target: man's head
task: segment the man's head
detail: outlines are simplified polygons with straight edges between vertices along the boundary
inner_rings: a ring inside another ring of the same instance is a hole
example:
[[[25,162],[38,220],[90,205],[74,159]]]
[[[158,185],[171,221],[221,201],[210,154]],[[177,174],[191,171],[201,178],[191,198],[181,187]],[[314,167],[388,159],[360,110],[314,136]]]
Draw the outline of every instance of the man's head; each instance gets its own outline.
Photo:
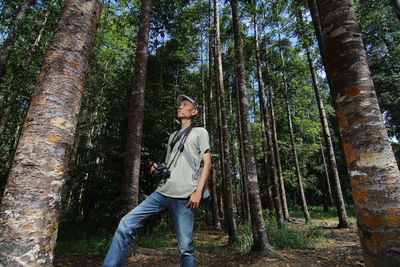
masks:
[[[178,109],[177,110],[177,117],[180,119],[184,119],[184,118],[188,119],[192,119],[198,112],[198,105],[196,101],[186,95],[180,94],[177,98]]]

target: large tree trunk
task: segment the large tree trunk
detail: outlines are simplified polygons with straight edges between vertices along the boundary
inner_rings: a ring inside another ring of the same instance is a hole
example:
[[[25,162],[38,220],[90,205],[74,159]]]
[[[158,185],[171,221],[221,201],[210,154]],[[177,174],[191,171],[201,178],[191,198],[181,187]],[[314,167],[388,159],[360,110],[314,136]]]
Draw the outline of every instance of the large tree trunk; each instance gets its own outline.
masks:
[[[285,103],[286,110],[287,114],[288,125],[293,156],[295,167],[296,172],[296,176],[298,180],[299,189],[300,191],[300,195],[302,203],[303,213],[306,223],[310,222],[310,217],[306,201],[304,190],[300,168],[298,159],[296,146],[292,122],[291,110],[289,102],[288,89],[288,81],[287,81],[285,61],[283,55],[282,49],[279,47],[280,56],[281,60],[282,68],[282,74],[284,87]],[[280,26],[280,22],[278,22],[278,32],[279,42],[281,42]]]
[[[102,1],[96,0],[86,1],[70,0],[66,2],[51,44],[45,59],[41,74],[32,99],[15,155],[3,198],[0,216],[0,263],[9,266],[41,265],[48,266],[52,264],[59,220],[61,195],[65,174],[67,170],[69,155],[71,149],[84,86],[89,57],[93,46],[97,26],[101,12]]]
[[[143,119],[145,99],[146,75],[147,71],[148,51],[148,39],[150,23],[151,0],[142,0],[141,12],[139,20],[139,24],[133,80],[130,98],[130,105],[128,123],[128,131],[127,142],[125,148],[124,175],[122,185],[122,199],[123,203],[122,211],[124,214],[138,205],[140,167],[141,151],[143,124]]]
[[[348,219],[342,191],[341,186],[340,179],[337,168],[336,160],[328,124],[326,116],[323,108],[323,104],[318,87],[315,70],[310,64],[311,75],[312,73],[314,91],[316,96],[323,130],[323,134],[325,143],[327,149],[328,157],[327,157],[329,169],[330,176],[334,183],[335,194],[336,198],[336,207],[339,220],[338,228],[345,228],[349,227],[349,223]],[[324,43],[322,39],[322,30],[320,21],[319,12],[317,7],[316,0],[308,0],[309,8],[312,16],[314,27],[316,34],[320,50],[321,56],[325,70],[327,74],[328,82],[331,89],[333,85],[331,83],[330,78],[327,72],[326,51]],[[312,55],[307,55],[309,58]]]
[[[337,1],[331,0],[321,0],[317,2],[322,24],[323,38],[326,49],[327,72],[332,85],[331,92],[335,105],[335,109],[338,116],[341,135],[351,182],[360,239],[364,255],[365,266],[398,266],[400,262],[400,173],[387,134],[378,103],[366,56],[354,10],[350,0]]]
[[[235,217],[233,209],[233,200],[232,179],[233,175],[232,168],[231,154],[229,140],[230,142],[230,136],[228,127],[226,106],[225,101],[225,93],[223,77],[222,60],[220,38],[219,11],[218,0],[214,0],[214,16],[215,38],[215,57],[217,88],[217,101],[219,105],[221,123],[220,127],[221,131],[221,142],[223,150],[224,183],[224,211],[228,235],[231,242],[236,239],[237,229]]]
[[[21,6],[19,11],[13,21],[14,22],[3,45],[0,50],[0,79],[4,76],[5,72],[6,63],[9,56],[18,38],[20,30],[20,27],[29,10],[31,5],[32,5],[37,1],[33,0],[24,0]]]
[[[267,153],[269,165],[266,164],[266,170],[269,166],[271,180],[273,184],[274,194],[273,201],[274,199],[274,205],[272,204],[270,205],[275,207],[275,213],[277,220],[278,227],[282,227],[284,223],[284,219],[289,219],[289,214],[287,206],[286,198],[286,194],[284,184],[285,183],[279,184],[279,179],[276,166],[275,152],[274,151],[271,128],[270,119],[267,109],[266,98],[261,68],[260,60],[259,41],[257,19],[256,15],[254,15],[254,24],[255,46],[256,63],[257,71],[258,90],[259,102],[262,120],[263,128],[265,132],[267,148]],[[282,198],[283,203],[280,202]]]
[[[274,253],[268,243],[262,209],[257,175],[255,153],[252,143],[252,136],[249,122],[247,89],[245,83],[244,58],[240,30],[240,25],[236,0],[232,0],[230,1],[232,12],[234,38],[235,55],[236,71],[236,78],[237,80],[240,103],[241,122],[244,145],[244,149],[248,180],[249,197],[251,217],[253,240],[252,251],[261,251],[264,253],[272,256]]]

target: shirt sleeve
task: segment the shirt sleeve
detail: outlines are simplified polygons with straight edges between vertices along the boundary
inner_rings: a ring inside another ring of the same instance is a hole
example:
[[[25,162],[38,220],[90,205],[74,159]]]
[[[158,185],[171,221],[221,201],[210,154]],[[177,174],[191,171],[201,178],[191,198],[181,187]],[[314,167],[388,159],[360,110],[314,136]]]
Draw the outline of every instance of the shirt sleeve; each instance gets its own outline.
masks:
[[[200,132],[199,130],[199,137],[198,135],[199,145],[200,155],[202,158],[203,154],[207,151],[210,150],[209,134],[205,128],[202,128]]]

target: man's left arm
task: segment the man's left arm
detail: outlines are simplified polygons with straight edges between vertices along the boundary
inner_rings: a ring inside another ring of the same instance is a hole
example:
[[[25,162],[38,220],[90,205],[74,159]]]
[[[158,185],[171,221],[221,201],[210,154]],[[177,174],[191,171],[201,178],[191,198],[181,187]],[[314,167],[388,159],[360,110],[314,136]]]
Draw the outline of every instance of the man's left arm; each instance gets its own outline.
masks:
[[[196,209],[199,207],[202,197],[202,193],[205,186],[208,180],[209,175],[211,171],[212,166],[211,157],[211,153],[210,151],[206,151],[203,155],[203,162],[204,164],[203,169],[198,185],[196,189],[190,196],[189,201],[186,207],[192,210]]]

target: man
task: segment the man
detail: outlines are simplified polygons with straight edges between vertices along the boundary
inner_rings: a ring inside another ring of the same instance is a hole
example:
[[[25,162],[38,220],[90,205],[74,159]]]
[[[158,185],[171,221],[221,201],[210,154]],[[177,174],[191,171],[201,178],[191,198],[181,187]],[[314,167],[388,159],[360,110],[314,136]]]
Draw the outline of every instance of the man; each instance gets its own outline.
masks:
[[[195,266],[195,262],[193,242],[194,214],[194,210],[199,207],[203,191],[207,182],[211,167],[211,160],[209,138],[206,129],[199,127],[191,128],[192,121],[198,112],[198,104],[191,98],[185,95],[179,95],[177,98],[178,109],[177,110],[177,116],[181,121],[181,130],[171,134],[169,139],[166,160],[166,166],[168,166],[170,171],[170,177],[165,180],[150,196],[122,218],[116,231],[104,262],[102,266],[123,266],[137,229],[141,227],[154,215],[167,209],[172,217],[178,239],[178,244],[180,251],[180,265],[186,267]],[[202,162],[203,160],[203,170],[198,181],[194,180],[195,174],[194,165],[198,168]],[[153,164],[150,172],[154,171],[157,165]],[[182,144],[186,152],[182,153]]]

